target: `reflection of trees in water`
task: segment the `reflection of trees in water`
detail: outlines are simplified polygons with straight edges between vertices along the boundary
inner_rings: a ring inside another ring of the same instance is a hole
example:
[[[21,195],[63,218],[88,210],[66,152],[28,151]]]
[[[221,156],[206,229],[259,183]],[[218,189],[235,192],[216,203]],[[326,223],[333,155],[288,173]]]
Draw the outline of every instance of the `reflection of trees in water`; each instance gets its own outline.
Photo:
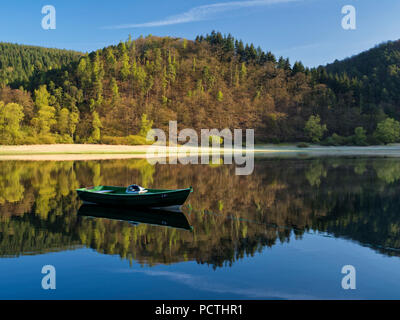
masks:
[[[174,165],[153,167],[145,160],[126,160],[75,162],[0,162],[0,255],[7,256],[61,250],[78,246],[87,246],[105,254],[118,254],[123,258],[151,265],[189,260],[210,264],[216,267],[229,264],[248,255],[252,255],[266,247],[288,241],[293,234],[299,239],[307,231],[313,229],[356,240],[363,244],[374,246],[380,252],[391,255],[398,252],[384,248],[400,249],[400,218],[397,214],[399,187],[395,184],[400,178],[400,164],[394,159],[362,159],[274,160],[257,160],[254,174],[250,176],[235,176],[233,166],[210,167],[205,165],[191,166]],[[84,185],[126,185],[137,183],[150,187],[175,188],[193,186],[195,191],[189,198],[185,211],[194,229],[192,233],[182,230],[144,225],[133,226],[129,223],[104,219],[77,218],[76,213],[80,204],[73,190]]]
[[[305,174],[306,178],[312,187],[313,186],[318,187],[321,183],[321,179],[326,178],[327,172],[324,165],[320,162],[316,162],[311,164],[309,169],[307,170]]]
[[[379,179],[380,179],[389,184],[394,182],[400,179],[400,162],[398,161],[384,161],[381,163],[374,163],[374,168]]]
[[[19,183],[21,175],[22,175],[21,171],[23,170],[21,166],[17,166],[15,162],[4,162],[0,167],[0,204],[4,204],[6,202],[18,202],[23,198],[24,194],[24,187]]]

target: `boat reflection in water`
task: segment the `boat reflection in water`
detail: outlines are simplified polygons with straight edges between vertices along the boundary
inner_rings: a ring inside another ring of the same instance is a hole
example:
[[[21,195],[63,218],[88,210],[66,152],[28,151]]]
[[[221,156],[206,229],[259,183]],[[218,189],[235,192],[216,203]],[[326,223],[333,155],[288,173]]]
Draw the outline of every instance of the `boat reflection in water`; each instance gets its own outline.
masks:
[[[124,208],[118,208],[102,206],[95,204],[84,203],[79,209],[78,216],[94,218],[102,218],[106,219],[130,222],[131,224],[136,225],[143,223],[144,224],[182,229],[191,231],[193,229],[190,225],[184,213],[180,210],[179,206],[159,209],[153,208],[132,209]]]

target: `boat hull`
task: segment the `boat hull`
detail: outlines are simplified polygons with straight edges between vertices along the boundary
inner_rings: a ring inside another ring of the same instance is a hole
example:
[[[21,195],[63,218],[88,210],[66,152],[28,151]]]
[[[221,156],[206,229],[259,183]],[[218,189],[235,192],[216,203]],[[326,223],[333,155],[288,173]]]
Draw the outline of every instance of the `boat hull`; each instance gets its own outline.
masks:
[[[187,189],[173,190],[166,190],[163,192],[150,192],[143,194],[105,194],[93,192],[83,189],[78,189],[77,192],[81,200],[88,203],[92,203],[105,206],[137,208],[144,207],[152,208],[153,207],[166,207],[183,205],[189,195],[192,191],[192,187]]]

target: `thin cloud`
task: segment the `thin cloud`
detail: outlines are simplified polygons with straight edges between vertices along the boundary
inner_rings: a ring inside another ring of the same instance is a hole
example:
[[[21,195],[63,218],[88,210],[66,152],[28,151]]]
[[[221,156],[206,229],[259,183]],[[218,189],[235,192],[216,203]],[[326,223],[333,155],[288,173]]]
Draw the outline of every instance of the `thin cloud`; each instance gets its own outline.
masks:
[[[212,292],[222,294],[233,294],[244,297],[259,299],[288,299],[315,300],[316,296],[311,296],[307,294],[295,294],[260,288],[243,288],[221,284],[214,281],[208,281],[205,277],[178,272],[162,271],[126,269],[119,270],[113,270],[113,272],[130,273],[141,273],[150,276],[168,278],[173,281],[180,283],[197,290]]]
[[[243,1],[219,3],[195,7],[184,13],[177,15],[167,17],[163,20],[146,22],[147,23],[133,24],[128,24],[104,27],[102,29],[122,29],[133,28],[152,27],[156,27],[172,25],[193,22],[207,20],[211,19],[214,16],[224,12],[245,8],[264,6],[275,4],[294,2],[301,0],[253,0],[251,1]]]
[[[309,49],[313,49],[328,45],[326,44],[328,43],[315,43],[311,44],[308,44],[296,46],[280,50],[276,51],[276,54],[282,54],[291,53],[300,50]]]

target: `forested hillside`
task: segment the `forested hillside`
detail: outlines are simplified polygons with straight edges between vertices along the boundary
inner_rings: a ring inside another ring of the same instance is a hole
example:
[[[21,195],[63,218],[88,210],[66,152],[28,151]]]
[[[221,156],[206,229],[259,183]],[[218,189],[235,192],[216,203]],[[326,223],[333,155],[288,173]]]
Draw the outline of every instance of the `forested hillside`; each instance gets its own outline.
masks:
[[[150,36],[126,41],[80,57],[78,53],[63,51],[50,51],[40,59],[32,57],[28,48],[14,49],[20,54],[28,49],[23,58],[13,55],[9,58],[0,55],[1,66],[0,115],[0,141],[7,144],[68,142],[83,143],[145,143],[144,133],[151,127],[166,129],[170,120],[177,120],[180,128],[255,128],[257,141],[274,142],[310,141],[331,144],[358,144],[394,142],[400,140],[399,85],[400,51],[398,42],[389,42],[352,58],[323,67],[309,70],[300,62],[291,63],[287,60],[228,36],[213,32],[194,41],[178,38]],[[23,70],[17,75],[6,71],[4,59],[12,61],[13,68]]]
[[[360,83],[363,97],[371,104],[380,105],[395,106],[400,100],[400,40],[393,42],[388,42],[377,46],[356,56],[340,61],[336,61],[326,67],[327,71],[332,74],[345,74],[350,78],[357,78]],[[397,112],[400,110],[386,108],[386,112]]]
[[[83,54],[74,51],[46,48],[6,43],[0,43],[0,83],[2,86],[7,85],[14,87],[25,86],[30,88],[30,79],[34,74],[60,68],[74,61],[78,61]]]

